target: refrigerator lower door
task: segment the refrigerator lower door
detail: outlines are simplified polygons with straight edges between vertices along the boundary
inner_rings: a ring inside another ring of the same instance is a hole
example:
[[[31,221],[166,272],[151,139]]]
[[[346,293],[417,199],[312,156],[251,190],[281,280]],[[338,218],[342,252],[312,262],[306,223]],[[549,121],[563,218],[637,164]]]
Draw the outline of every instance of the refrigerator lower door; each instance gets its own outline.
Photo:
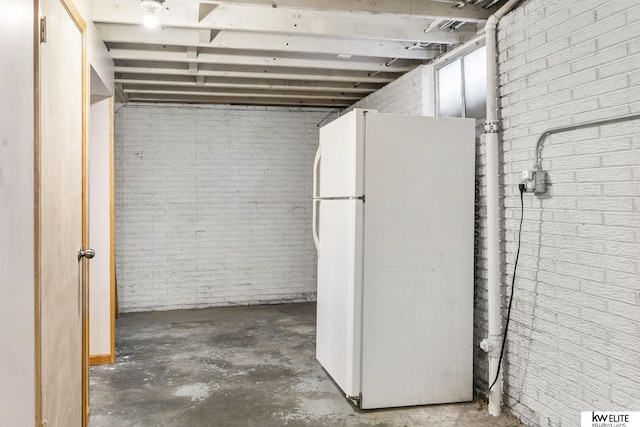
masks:
[[[317,330],[316,357],[327,372],[347,396],[356,397],[360,395],[361,331],[362,263],[361,264],[363,203],[359,200],[322,200],[319,205],[319,217],[318,226],[319,242],[317,304]]]

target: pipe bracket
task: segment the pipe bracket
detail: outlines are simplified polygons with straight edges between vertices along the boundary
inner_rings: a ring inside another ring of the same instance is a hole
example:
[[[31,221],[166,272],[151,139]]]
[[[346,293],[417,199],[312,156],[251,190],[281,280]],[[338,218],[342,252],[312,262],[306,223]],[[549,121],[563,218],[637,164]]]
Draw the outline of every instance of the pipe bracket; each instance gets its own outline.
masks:
[[[484,132],[487,133],[498,133],[499,131],[499,122],[497,121],[493,121],[491,122],[485,122],[484,125]]]
[[[501,348],[501,343],[500,339],[490,338],[484,338],[480,343],[480,348],[487,353],[492,357],[499,357],[500,352]]]

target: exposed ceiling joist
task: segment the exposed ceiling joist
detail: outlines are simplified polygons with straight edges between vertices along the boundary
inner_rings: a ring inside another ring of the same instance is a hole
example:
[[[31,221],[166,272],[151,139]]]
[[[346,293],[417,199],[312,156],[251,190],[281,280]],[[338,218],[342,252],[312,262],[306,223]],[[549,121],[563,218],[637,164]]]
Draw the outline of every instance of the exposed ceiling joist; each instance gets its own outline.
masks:
[[[262,68],[253,67],[249,67],[241,70],[237,69],[198,69],[198,75],[216,77],[233,77],[290,80],[331,81],[361,83],[388,83],[396,79],[398,75],[390,75],[386,73],[372,74],[361,72],[347,72],[305,73],[300,70],[291,69],[287,69],[275,71]],[[155,64],[131,62],[121,64],[116,61],[115,71],[118,72],[159,74],[176,75],[190,75],[189,68],[180,64]]]
[[[233,49],[259,49],[271,51],[361,56],[391,58],[427,60],[432,58],[441,51],[438,46],[426,49],[411,49],[413,43],[393,41],[331,38],[314,36],[244,32],[245,31],[222,31],[209,41],[204,43],[200,42],[200,34],[201,30],[189,28],[161,27],[152,32],[138,24],[110,24],[98,23],[97,26],[102,38],[106,42],[157,44],[172,46],[190,46]]]
[[[195,97],[190,95],[170,94],[129,93],[127,97],[130,102],[142,101],[143,102],[157,102],[162,103],[166,102],[181,103],[231,104],[242,105],[270,105],[293,106],[333,107],[346,107],[354,102],[337,99],[338,100],[319,100],[297,99],[290,99],[277,97],[269,98],[251,97],[199,96]]]
[[[166,1],[167,8],[157,13],[164,27],[174,27],[278,33],[303,34],[321,36],[362,39],[406,41],[430,43],[459,43],[476,31],[475,27],[455,32],[434,29],[428,30],[433,19],[408,16],[400,16],[391,20],[387,16],[354,14],[343,12],[309,11],[274,8],[233,6],[224,5],[216,8],[199,22],[195,22],[189,19],[189,11],[193,4],[188,2]],[[139,7],[138,3],[130,0],[112,0],[108,2],[94,2],[94,17],[99,16],[96,22],[137,24],[143,20],[144,10]]]
[[[142,27],[144,10],[140,6],[140,0],[93,0],[93,19],[115,62],[116,82],[120,99],[147,102],[181,102],[313,106],[347,106],[460,43],[473,37],[489,15],[507,0],[166,0],[157,15],[161,27],[150,29]]]
[[[369,83],[362,83],[356,86],[348,82],[329,82],[307,81],[246,79],[225,77],[214,77],[196,76],[195,80],[193,76],[181,75],[158,75],[123,73],[116,73],[115,82],[123,85],[127,84],[140,85],[192,86],[198,84],[207,87],[261,89],[266,89],[274,91],[285,91],[296,90],[325,92],[332,91],[350,93],[356,93],[360,96],[370,93],[380,88],[383,84]]]
[[[371,58],[359,58],[341,59],[335,56],[331,57],[302,57],[267,55],[260,55],[253,51],[249,51],[245,54],[238,53],[234,54],[202,51],[198,52],[195,48],[181,48],[169,49],[158,46],[154,49],[144,49],[136,48],[136,45],[124,45],[110,45],[109,50],[114,60],[133,60],[183,62],[191,62],[195,60],[201,64],[217,64],[247,66],[292,67],[301,68],[350,70],[357,71],[403,73],[415,68],[415,63],[401,60],[393,62],[389,61],[385,62]]]
[[[123,89],[125,93],[168,94],[183,95],[206,96],[233,97],[248,97],[273,98],[274,96],[272,92],[268,90],[249,90],[251,89],[233,90],[216,88],[198,87],[185,87],[177,86],[173,87],[161,86],[137,85],[125,85]],[[279,94],[277,98],[321,100],[341,100],[353,102],[359,98],[357,95],[334,92],[318,92],[290,91],[290,92]]]
[[[485,20],[493,13],[479,5],[469,4],[459,7],[460,1],[424,0],[378,0],[374,1],[368,0],[202,0],[213,4],[236,5],[259,5],[269,7],[287,8],[318,11],[340,11],[358,14],[395,15],[418,16],[439,19],[453,19],[472,22],[480,22]]]

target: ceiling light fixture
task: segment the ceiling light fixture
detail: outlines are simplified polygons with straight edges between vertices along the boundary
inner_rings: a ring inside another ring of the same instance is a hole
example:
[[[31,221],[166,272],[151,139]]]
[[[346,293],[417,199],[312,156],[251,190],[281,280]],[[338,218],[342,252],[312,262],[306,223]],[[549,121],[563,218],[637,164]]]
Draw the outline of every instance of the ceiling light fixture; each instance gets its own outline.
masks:
[[[154,28],[158,26],[158,17],[155,13],[163,8],[163,4],[165,0],[141,0],[140,5],[145,11],[145,14],[143,18],[144,25],[150,28]]]

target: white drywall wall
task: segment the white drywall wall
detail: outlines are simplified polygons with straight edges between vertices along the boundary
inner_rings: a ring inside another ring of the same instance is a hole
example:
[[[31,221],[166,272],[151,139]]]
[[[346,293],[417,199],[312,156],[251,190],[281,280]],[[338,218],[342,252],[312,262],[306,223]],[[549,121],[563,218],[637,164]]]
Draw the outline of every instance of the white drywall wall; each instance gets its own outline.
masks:
[[[0,293],[0,399],[0,426],[22,426],[33,425],[35,416],[34,281],[34,152],[33,29],[33,2],[0,0],[0,55],[2,62],[0,69],[0,160]]]
[[[90,323],[90,355],[105,355],[111,353],[111,292],[110,269],[111,256],[110,209],[110,102],[109,98],[92,99],[90,107],[89,136],[88,140],[89,218],[89,246],[96,251],[96,255],[90,262],[90,305],[89,309]]]
[[[93,93],[93,95],[111,96],[114,95],[114,64],[92,20],[92,0],[71,0],[71,2],[77,8],[86,24],[86,35],[87,57],[88,62],[92,67],[94,72],[98,75],[101,82],[103,90],[99,93]]]

